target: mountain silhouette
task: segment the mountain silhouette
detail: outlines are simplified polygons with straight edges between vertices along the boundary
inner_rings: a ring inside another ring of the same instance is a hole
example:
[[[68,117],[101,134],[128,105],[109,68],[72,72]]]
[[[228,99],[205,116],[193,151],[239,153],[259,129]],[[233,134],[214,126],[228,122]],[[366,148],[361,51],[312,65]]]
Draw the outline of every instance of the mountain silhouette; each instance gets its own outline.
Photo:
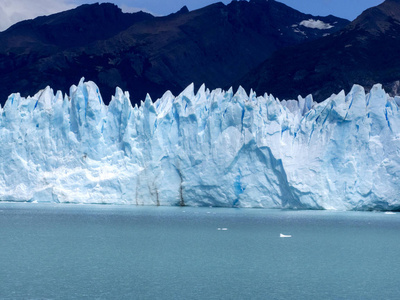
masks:
[[[20,92],[22,96],[32,95],[49,84],[54,89],[67,92],[71,84],[78,83],[81,77],[94,81],[98,84],[106,104],[114,93],[116,85],[130,92],[132,102],[138,102],[149,93],[154,100],[169,89],[176,95],[193,81],[197,87],[204,83],[210,88],[225,87],[233,84],[271,56],[274,52],[331,34],[345,27],[350,22],[333,16],[317,17],[302,13],[276,1],[270,0],[253,0],[249,1],[234,1],[227,5],[216,3],[191,12],[185,7],[176,13],[162,17],[157,17],[141,12],[131,14],[122,12],[118,7],[112,4],[81,5],[75,9],[18,23],[0,34],[0,100],[2,104],[12,92]]]
[[[381,4],[366,10],[357,18],[343,29],[333,34],[314,41],[305,43],[297,46],[284,49],[275,53],[264,62],[237,81],[236,86],[240,84],[246,88],[252,88],[258,92],[268,92],[280,98],[291,99],[295,98],[299,95],[313,94],[314,100],[321,101],[327,98],[333,93],[339,93],[342,89],[348,92],[353,84],[363,85],[367,91],[376,83],[382,83],[386,91],[392,94],[398,94],[400,85],[400,61],[398,57],[400,50],[400,0],[387,0]]]

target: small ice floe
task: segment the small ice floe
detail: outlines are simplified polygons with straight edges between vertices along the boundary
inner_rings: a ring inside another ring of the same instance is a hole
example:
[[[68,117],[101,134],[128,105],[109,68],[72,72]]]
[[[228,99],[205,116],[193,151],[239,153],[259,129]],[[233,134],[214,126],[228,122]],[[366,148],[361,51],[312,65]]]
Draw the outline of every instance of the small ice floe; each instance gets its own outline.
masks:
[[[280,234],[280,238],[290,238],[293,236],[291,235],[285,235],[281,233]]]
[[[393,215],[397,213],[394,212],[386,212],[383,214]]]
[[[227,228],[217,228],[217,230],[226,231],[229,229]]]

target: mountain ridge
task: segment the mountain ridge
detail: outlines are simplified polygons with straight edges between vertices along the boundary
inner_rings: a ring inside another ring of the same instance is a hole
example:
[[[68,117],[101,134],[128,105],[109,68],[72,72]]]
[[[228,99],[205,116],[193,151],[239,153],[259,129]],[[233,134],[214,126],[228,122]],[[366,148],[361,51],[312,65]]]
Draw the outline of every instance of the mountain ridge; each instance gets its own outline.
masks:
[[[264,62],[237,81],[235,85],[241,85],[248,89],[252,88],[258,92],[267,91],[281,98],[292,99],[300,95],[313,94],[314,98],[319,102],[342,90],[349,91],[353,83],[359,84],[368,90],[375,82],[381,82],[386,90],[393,95],[399,93],[400,65],[396,55],[400,50],[400,45],[396,41],[400,36],[400,0],[387,0],[381,4],[366,10],[357,18],[343,29],[329,36],[294,47],[290,47],[275,53]]]
[[[137,102],[145,98],[146,92],[158,99],[167,89],[177,94],[191,82],[198,86],[204,83],[211,88],[222,87],[233,83],[268,57],[275,51],[291,45],[299,44],[308,39],[316,39],[326,34],[330,34],[348,24],[347,20],[330,16],[317,18],[327,24],[336,23],[333,27],[323,31],[299,25],[301,21],[316,18],[311,15],[301,13],[277,1],[234,1],[229,4],[217,3],[189,12],[185,7],[176,13],[163,17],[155,17],[145,13],[125,14],[113,5],[100,4],[83,6],[73,10],[16,24],[4,32],[0,33],[0,80],[4,83],[0,88],[0,100],[3,104],[9,94],[17,91],[26,96],[48,85],[67,92],[70,82],[77,82],[83,77],[97,82],[103,92],[105,99],[109,99],[117,86],[130,91],[133,101]],[[110,21],[118,17],[128,19],[117,27]],[[71,37],[58,33],[59,25],[64,29],[64,33],[72,32]],[[87,16],[98,23],[83,22]],[[23,30],[28,24],[31,31],[24,35]],[[108,23],[112,25],[103,34],[101,28],[108,27]],[[12,33],[17,29],[23,32],[18,35]],[[34,24],[39,24],[40,29],[35,29]],[[58,26],[54,19],[60,20]],[[110,17],[104,17],[109,11]],[[300,30],[291,26],[300,26]],[[90,34],[95,29],[95,35]]]

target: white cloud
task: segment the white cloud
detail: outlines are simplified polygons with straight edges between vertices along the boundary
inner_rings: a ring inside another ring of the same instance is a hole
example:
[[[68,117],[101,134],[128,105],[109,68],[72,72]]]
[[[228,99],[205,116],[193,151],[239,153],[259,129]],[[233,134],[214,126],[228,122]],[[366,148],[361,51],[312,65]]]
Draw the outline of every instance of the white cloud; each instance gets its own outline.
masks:
[[[76,4],[72,4],[70,1],[40,0],[0,0],[0,31],[6,30],[10,26],[17,22],[27,19],[31,19],[39,16],[48,15],[76,7]]]

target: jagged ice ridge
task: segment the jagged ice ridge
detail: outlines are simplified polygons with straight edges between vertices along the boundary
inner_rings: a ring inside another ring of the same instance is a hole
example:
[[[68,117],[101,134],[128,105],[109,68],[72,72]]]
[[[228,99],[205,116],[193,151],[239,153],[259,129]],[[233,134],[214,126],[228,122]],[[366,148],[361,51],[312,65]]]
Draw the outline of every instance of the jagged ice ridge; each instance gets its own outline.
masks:
[[[69,97],[48,87],[32,97],[24,98],[12,93],[0,113],[0,138],[2,146],[0,150],[0,200],[7,201],[96,203],[151,205],[181,205],[204,206],[362,210],[378,209],[395,210],[400,208],[400,115],[399,111],[400,97],[390,98],[378,83],[367,95],[361,86],[354,85],[348,96],[341,92],[320,103],[314,103],[311,96],[297,100],[280,101],[271,95],[257,96],[251,91],[249,96],[241,87],[236,93],[219,89],[210,91],[203,86],[195,94],[193,84],[176,97],[169,92],[153,103],[149,96],[138,106],[132,107],[128,94],[118,88],[108,107],[104,104],[97,86],[82,79],[78,86],[71,86]]]

